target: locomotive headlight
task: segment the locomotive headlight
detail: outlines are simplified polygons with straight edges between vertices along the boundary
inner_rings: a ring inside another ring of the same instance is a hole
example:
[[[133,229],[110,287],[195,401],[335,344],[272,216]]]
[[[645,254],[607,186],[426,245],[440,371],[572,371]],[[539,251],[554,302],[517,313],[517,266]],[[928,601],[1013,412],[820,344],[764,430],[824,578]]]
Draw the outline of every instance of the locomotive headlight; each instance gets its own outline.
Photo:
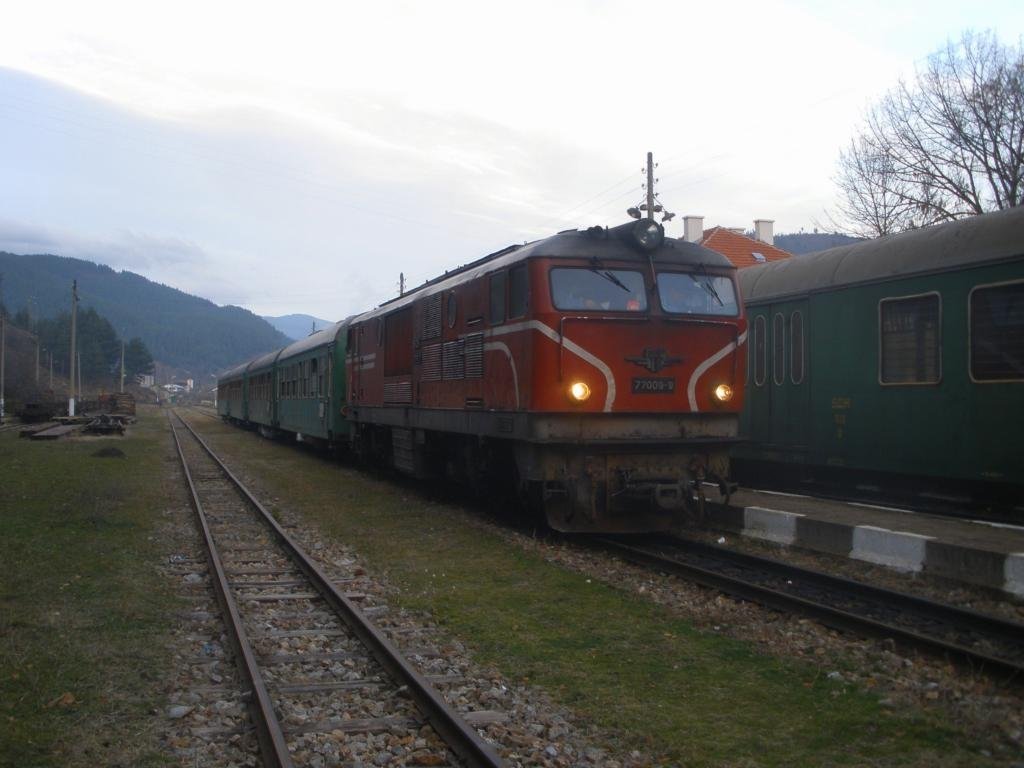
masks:
[[[664,230],[662,226],[653,220],[643,219],[632,224],[632,234],[637,245],[642,249],[648,251],[652,251],[658,248],[664,240]]]
[[[577,381],[572,384],[569,389],[570,396],[577,402],[584,402],[590,397],[591,391],[590,387],[585,383],[581,381]]]
[[[733,389],[727,384],[720,384],[715,388],[714,392],[715,398],[721,402],[727,402],[731,400],[733,396]]]

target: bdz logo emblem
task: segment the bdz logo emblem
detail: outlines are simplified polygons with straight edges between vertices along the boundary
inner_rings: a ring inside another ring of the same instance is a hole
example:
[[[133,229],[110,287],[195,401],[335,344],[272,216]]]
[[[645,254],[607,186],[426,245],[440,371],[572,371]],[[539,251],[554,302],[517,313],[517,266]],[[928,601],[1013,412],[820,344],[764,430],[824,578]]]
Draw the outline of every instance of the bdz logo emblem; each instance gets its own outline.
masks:
[[[668,367],[682,362],[682,357],[669,357],[667,352],[663,349],[646,348],[641,356],[637,357],[626,357],[626,361],[645,368],[653,373],[657,373]]]

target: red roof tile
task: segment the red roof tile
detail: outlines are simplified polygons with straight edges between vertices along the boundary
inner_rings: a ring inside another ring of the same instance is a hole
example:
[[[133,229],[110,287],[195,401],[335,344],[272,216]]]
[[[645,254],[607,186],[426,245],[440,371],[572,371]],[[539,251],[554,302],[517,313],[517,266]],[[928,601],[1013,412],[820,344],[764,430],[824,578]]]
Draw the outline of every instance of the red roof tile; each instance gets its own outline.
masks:
[[[700,244],[724,255],[738,268],[743,268],[756,265],[763,262],[758,260],[752,255],[756,252],[762,254],[767,262],[790,258],[792,254],[774,246],[738,233],[724,227],[716,226],[704,232]]]

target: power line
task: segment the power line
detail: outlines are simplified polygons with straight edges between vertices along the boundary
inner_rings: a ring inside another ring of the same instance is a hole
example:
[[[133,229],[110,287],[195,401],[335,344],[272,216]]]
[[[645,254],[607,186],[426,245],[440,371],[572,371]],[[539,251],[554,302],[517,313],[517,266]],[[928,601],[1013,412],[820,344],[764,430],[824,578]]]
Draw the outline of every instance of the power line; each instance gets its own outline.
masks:
[[[547,219],[537,225],[536,229],[542,229],[552,222],[564,219],[571,213],[577,209],[582,208],[625,183],[634,177],[635,173],[630,174],[601,192],[600,192],[584,201],[567,209],[562,213]]]

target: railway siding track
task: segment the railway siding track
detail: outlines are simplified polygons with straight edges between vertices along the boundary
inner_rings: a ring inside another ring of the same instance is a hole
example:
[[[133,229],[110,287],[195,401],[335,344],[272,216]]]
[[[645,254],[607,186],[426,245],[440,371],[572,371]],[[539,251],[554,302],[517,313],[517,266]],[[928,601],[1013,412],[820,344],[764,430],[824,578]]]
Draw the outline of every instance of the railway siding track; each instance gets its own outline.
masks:
[[[837,630],[892,640],[903,645],[946,657],[985,673],[1024,683],[1024,625],[855,581],[690,540],[657,541],[647,538],[626,541],[605,538],[589,540],[595,545],[633,563],[666,572],[737,597],[788,612],[801,613]]]
[[[445,679],[432,680],[419,673],[382,632],[366,618],[374,606],[359,606],[368,596],[345,590],[352,580],[331,576],[307,555],[186,422],[175,414],[170,424],[207,551],[209,571],[241,669],[264,765],[293,766],[292,755],[327,739],[343,744],[353,735],[408,732],[405,741],[418,747],[415,764],[462,764],[470,766],[504,766],[493,747],[450,707],[433,684],[451,682]],[[174,418],[188,431],[183,442]]]

